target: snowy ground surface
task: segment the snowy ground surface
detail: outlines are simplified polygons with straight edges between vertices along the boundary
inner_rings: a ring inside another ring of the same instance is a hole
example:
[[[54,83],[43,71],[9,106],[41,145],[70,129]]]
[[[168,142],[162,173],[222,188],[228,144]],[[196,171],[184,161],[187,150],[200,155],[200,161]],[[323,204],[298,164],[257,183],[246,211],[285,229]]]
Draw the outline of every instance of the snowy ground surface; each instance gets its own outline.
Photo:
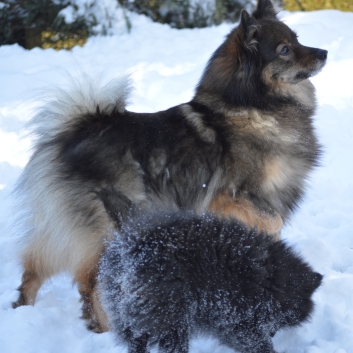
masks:
[[[128,71],[132,74],[135,88],[129,109],[150,112],[163,109],[189,100],[208,59],[232,27],[224,24],[218,27],[189,30],[174,30],[165,25],[156,24],[141,16],[134,15],[132,32],[128,35],[122,26],[118,27],[114,36],[90,38],[84,48],[76,47],[71,52],[35,49],[27,51],[16,45],[0,47],[0,307],[0,352],[5,353],[25,352],[30,353],[100,353],[127,352],[124,346],[116,346],[111,333],[95,334],[87,331],[80,318],[80,304],[77,290],[65,275],[53,279],[42,287],[34,307],[23,307],[13,310],[10,303],[17,298],[16,288],[20,283],[21,270],[15,259],[16,242],[10,222],[12,216],[10,191],[30,155],[31,141],[22,125],[33,113],[37,100],[27,101],[36,90],[49,85],[64,85],[66,78],[63,70],[74,76],[83,71],[93,75],[103,74],[109,78]],[[327,49],[330,53],[327,65],[313,81],[317,89],[319,107],[315,122],[319,138],[325,149],[321,167],[312,175],[309,190],[300,210],[282,235],[320,272],[325,275],[324,284],[315,295],[316,309],[311,322],[299,328],[277,334],[273,339],[278,352],[295,353],[353,353],[353,95],[353,13],[343,13],[336,11],[322,11],[310,13],[282,13],[285,22],[298,32],[300,41],[306,45]],[[231,353],[230,349],[221,346],[214,340],[206,338],[192,340],[191,353]]]

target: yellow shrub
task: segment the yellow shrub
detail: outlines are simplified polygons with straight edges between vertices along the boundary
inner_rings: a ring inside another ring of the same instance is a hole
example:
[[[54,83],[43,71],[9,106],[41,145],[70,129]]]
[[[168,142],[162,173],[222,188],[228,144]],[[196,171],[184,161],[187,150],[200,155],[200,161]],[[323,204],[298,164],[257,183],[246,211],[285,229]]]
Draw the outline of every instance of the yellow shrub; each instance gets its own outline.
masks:
[[[343,11],[353,11],[353,0],[283,0],[286,10],[293,11],[310,11],[324,9],[335,9]]]
[[[64,49],[71,49],[77,45],[83,46],[86,42],[88,37],[86,32],[81,32],[78,34],[70,34],[72,35],[65,34],[65,35],[49,31],[44,31],[41,33],[42,43],[41,47],[44,49],[53,48],[57,50]]]

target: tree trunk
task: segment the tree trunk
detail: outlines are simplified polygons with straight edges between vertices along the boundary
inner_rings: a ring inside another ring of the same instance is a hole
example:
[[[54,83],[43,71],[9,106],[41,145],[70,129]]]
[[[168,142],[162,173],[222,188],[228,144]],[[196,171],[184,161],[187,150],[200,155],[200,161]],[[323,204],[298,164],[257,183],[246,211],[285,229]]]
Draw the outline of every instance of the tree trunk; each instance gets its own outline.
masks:
[[[35,47],[41,47],[42,43],[41,32],[42,32],[40,28],[36,27],[34,28],[26,28],[26,49],[31,49]]]

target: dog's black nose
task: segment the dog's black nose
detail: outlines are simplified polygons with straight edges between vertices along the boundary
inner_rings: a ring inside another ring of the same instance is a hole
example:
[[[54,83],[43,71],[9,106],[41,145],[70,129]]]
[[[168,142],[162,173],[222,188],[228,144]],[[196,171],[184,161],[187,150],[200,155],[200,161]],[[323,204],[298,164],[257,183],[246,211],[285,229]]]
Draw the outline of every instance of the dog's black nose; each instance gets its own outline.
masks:
[[[326,60],[327,58],[328,51],[326,50],[319,49],[317,52],[317,58],[321,60]]]

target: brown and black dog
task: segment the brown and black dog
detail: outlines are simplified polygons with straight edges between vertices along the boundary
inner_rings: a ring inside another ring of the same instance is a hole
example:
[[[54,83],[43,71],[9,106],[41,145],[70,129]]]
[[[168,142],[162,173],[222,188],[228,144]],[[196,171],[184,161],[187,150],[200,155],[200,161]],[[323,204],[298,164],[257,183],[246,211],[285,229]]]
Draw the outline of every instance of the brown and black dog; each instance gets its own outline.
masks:
[[[38,136],[33,155],[23,173],[17,188],[19,207],[23,212],[18,216],[23,226],[23,243],[21,258],[24,269],[19,299],[12,306],[33,304],[39,289],[45,280],[60,272],[68,272],[76,282],[83,301],[83,317],[88,320],[88,327],[98,333],[107,329],[105,314],[101,308],[96,285],[97,264],[104,248],[104,240],[110,237],[109,229],[121,225],[134,208],[141,210],[192,210],[199,213],[209,210],[221,216],[235,217],[249,226],[278,237],[283,223],[287,221],[302,197],[308,175],[317,163],[320,147],[314,132],[312,117],[315,111],[315,90],[308,78],[319,72],[326,62],[327,51],[303,46],[298,42],[296,34],[278,18],[270,0],[260,0],[256,10],[251,16],[243,10],[240,23],[227,37],[211,58],[196,89],[195,97],[189,102],[160,112],[148,114],[130,112],[125,109],[129,88],[128,79],[121,78],[103,87],[96,84],[75,84],[71,91],[59,90],[56,96],[40,110],[33,120],[34,131]]]

